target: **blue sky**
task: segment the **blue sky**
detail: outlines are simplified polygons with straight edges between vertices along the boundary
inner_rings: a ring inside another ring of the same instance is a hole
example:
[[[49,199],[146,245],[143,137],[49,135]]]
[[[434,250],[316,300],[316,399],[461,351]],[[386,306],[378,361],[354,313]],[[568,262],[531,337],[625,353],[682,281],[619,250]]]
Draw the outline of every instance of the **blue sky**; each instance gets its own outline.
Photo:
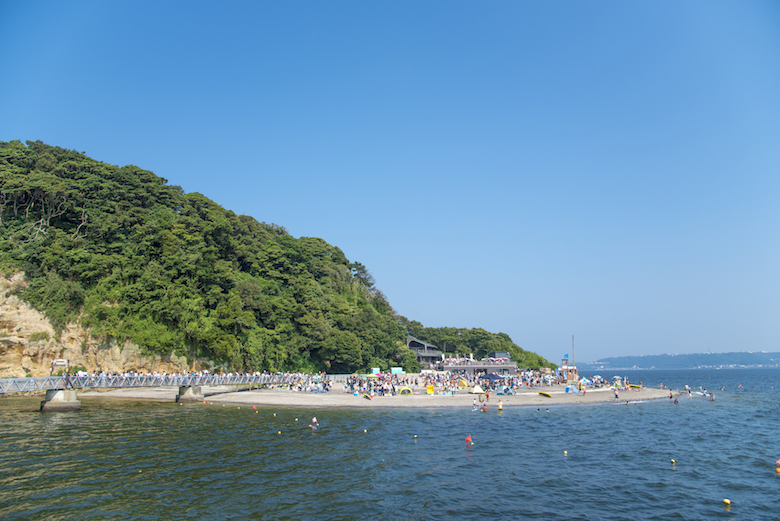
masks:
[[[780,350],[780,2],[739,1],[579,2],[464,1],[320,2],[67,2],[5,1],[0,4],[0,140],[36,140],[80,151],[109,164],[135,164],[237,212],[285,226],[293,236],[321,237],[368,267],[398,313],[431,326],[479,327],[509,334],[517,344],[555,361],[570,351],[571,335],[576,335],[578,361],[630,354]]]

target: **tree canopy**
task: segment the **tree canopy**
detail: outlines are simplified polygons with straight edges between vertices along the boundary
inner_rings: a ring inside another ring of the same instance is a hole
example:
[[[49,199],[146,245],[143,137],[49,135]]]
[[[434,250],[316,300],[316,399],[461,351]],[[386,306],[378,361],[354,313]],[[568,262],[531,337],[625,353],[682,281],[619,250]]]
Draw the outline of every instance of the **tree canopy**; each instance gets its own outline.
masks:
[[[45,314],[56,329],[76,320],[88,328],[93,336],[132,340],[148,351],[207,358],[237,370],[291,370],[344,372],[399,365],[411,372],[420,368],[403,342],[409,322],[396,314],[363,264],[349,261],[340,249],[318,238],[294,238],[282,227],[231,212],[198,193],[188,193],[150,172],[131,165],[121,167],[96,161],[81,153],[36,142],[0,142],[0,269],[24,271],[27,283],[20,296]],[[516,347],[507,336],[474,329],[453,346],[515,346],[503,350],[537,356]]]

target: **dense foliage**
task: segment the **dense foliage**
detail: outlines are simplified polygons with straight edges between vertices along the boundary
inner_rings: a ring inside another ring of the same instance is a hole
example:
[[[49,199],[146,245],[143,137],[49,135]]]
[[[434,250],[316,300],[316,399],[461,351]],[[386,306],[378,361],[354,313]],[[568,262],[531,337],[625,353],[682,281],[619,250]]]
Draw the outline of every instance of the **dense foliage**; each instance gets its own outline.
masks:
[[[120,167],[92,160],[83,154],[36,142],[0,142],[0,269],[25,271],[27,284],[20,296],[45,313],[56,329],[76,319],[96,337],[132,340],[150,352],[206,357],[238,370],[298,370],[340,372],[399,365],[410,371],[419,369],[413,355],[404,345],[405,322],[398,318],[362,263],[349,262],[341,250],[317,238],[292,238],[283,227],[235,214],[197,193],[187,193],[150,172],[134,166]]]

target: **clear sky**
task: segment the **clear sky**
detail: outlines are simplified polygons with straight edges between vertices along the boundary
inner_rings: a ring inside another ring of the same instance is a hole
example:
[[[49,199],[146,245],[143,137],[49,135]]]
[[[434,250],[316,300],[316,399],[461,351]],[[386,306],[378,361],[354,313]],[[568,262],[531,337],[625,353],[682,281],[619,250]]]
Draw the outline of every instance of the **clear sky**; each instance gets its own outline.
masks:
[[[478,327],[509,334],[517,344],[557,362],[576,336],[578,361],[618,355],[756,350],[780,351],[780,2],[772,1],[383,1],[200,2],[196,1],[7,1],[0,2],[0,140],[36,140],[80,151],[109,164],[135,164],[239,213],[285,226],[293,236],[321,237],[367,267],[397,312],[428,326]]]

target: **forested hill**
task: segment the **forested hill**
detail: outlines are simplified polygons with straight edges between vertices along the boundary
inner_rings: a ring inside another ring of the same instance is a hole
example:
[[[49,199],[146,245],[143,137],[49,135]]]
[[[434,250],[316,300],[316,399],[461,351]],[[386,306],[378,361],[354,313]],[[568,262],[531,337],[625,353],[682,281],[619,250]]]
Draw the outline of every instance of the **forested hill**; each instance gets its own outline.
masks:
[[[399,365],[410,371],[417,369],[413,355],[404,345],[407,321],[395,313],[362,264],[348,261],[341,250],[317,238],[292,238],[283,227],[233,213],[200,194],[186,192],[150,172],[134,166],[119,167],[90,159],[83,154],[37,142],[0,142],[0,268],[5,272],[24,271],[27,285],[19,295],[45,314],[57,329],[74,320],[87,327],[94,337],[132,340],[148,351],[209,358],[237,370],[291,370],[344,372]],[[514,344],[513,352],[526,353]],[[494,344],[480,342],[481,349]]]

